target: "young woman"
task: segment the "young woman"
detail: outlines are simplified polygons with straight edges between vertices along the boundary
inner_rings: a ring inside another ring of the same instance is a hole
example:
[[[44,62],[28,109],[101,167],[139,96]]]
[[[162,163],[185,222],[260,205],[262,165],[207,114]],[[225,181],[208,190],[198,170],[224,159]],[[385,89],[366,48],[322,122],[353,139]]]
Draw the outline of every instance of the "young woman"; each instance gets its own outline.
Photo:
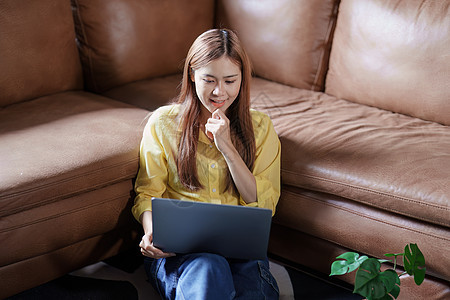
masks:
[[[280,143],[269,117],[262,113],[250,109],[249,85],[251,78],[250,62],[235,33],[226,29],[213,29],[202,34],[195,40],[188,53],[185,63],[181,91],[177,103],[159,108],[151,116],[144,131],[140,151],[140,167],[136,182],[136,196],[133,214],[142,224],[145,233],[140,244],[142,254],[147,257],[145,265],[151,282],[165,299],[278,299],[278,288],[276,282],[269,270],[268,260],[231,260],[218,255],[206,253],[182,254],[165,253],[152,245],[152,224],[151,197],[158,197],[270,208],[274,212],[280,193]]]

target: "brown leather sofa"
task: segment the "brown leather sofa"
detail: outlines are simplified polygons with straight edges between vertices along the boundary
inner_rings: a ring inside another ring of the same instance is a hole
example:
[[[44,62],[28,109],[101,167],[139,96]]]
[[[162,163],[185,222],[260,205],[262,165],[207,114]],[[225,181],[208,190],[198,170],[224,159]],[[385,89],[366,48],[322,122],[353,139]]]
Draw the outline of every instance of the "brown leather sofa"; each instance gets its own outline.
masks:
[[[0,8],[0,299],[55,278],[80,267],[109,257],[137,245],[139,229],[131,214],[133,180],[138,169],[138,145],[148,113],[176,97],[183,60],[190,45],[198,34],[211,27],[228,27],[236,30],[249,53],[256,73],[252,86],[252,106],[267,113],[272,119],[282,144],[282,194],[273,223],[269,251],[271,256],[327,273],[334,258],[344,251],[351,250],[378,257],[388,252],[401,252],[407,242],[417,243],[426,257],[428,278],[417,288],[410,278],[404,278],[399,299],[448,299],[450,295],[450,58],[450,1],[350,0],[271,0],[254,1],[222,0],[159,1],[153,0],[51,0],[29,1],[2,0]],[[342,277],[350,282],[353,276]]]

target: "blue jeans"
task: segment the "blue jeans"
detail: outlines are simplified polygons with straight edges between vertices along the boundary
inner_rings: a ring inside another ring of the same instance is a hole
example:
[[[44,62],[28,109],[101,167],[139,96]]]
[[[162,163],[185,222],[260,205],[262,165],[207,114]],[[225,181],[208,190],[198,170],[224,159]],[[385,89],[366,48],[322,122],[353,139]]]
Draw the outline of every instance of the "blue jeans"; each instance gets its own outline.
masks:
[[[226,299],[279,299],[279,291],[276,281],[270,272],[268,260],[241,260],[227,259],[219,255],[207,253],[195,253],[193,254],[178,255],[173,257],[154,260],[150,258],[146,258],[144,262],[146,271],[150,281],[154,287],[164,299],[184,299],[188,300],[207,299],[217,300]]]

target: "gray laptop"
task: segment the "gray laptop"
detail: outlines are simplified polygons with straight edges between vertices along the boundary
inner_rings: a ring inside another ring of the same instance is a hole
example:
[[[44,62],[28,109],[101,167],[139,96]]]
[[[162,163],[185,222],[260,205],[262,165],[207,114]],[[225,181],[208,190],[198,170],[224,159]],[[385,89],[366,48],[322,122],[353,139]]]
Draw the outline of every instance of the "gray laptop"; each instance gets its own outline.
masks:
[[[250,207],[226,205],[158,198],[152,198],[153,222],[153,244],[165,252],[182,253],[193,253],[206,252],[219,254],[228,258],[245,259],[263,259],[267,257],[267,250],[271,223],[272,211],[269,209]]]

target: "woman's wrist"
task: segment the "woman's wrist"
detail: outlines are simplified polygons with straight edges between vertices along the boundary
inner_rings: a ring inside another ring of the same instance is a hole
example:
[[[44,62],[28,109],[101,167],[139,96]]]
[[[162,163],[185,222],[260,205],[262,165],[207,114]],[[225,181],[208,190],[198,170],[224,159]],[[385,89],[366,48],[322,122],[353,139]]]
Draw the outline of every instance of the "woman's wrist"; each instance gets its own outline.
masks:
[[[141,223],[143,227],[145,235],[151,235],[153,230],[152,221],[152,212],[150,211],[145,211],[141,214],[140,219]]]
[[[231,144],[231,146],[224,147],[226,148],[221,151],[219,150],[222,154],[224,158],[228,165],[231,163],[235,163],[238,160],[242,160],[242,158],[239,153],[234,146],[234,145]]]

